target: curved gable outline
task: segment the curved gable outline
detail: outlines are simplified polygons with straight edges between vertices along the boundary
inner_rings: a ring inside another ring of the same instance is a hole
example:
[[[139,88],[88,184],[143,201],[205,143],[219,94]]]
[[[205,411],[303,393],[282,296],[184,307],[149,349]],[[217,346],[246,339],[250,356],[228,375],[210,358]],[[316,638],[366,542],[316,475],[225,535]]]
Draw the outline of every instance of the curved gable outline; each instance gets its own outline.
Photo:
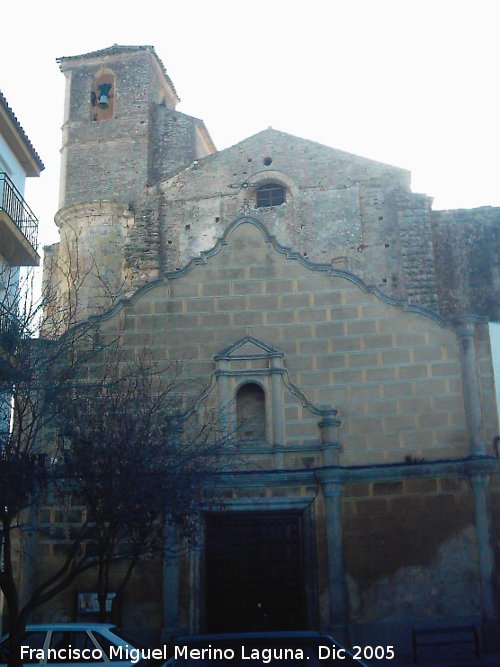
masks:
[[[262,234],[266,243],[270,244],[276,252],[285,255],[286,259],[299,262],[300,265],[312,271],[323,272],[330,276],[344,278],[357,286],[363,293],[372,294],[389,305],[399,307],[405,312],[418,313],[424,315],[443,327],[452,327],[452,322],[427,307],[411,304],[402,299],[397,299],[384,293],[375,286],[366,284],[362,279],[349,272],[332,268],[330,264],[316,263],[305,258],[298,252],[289,247],[283,246],[269,232],[265,224],[254,217],[243,215],[234,220],[225,230],[223,234],[210,249],[202,251],[198,256],[191,259],[185,266],[178,270],[165,273],[163,277],[157,279],[141,287],[132,296],[120,300],[105,313],[91,317],[92,322],[111,318],[123,308],[132,305],[150,290],[190,273],[197,266],[206,265],[210,259],[219,253],[228,242],[230,235],[239,227],[244,224],[250,224],[256,227]]]

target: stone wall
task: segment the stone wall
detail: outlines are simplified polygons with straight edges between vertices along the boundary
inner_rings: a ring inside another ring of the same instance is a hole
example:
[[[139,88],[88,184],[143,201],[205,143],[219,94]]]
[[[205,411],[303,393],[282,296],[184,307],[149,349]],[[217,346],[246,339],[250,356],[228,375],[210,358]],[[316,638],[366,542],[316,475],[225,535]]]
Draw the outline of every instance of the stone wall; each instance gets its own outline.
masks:
[[[159,360],[178,359],[194,396],[203,391],[210,406],[218,404],[221,374],[217,359],[222,355],[230,374],[226,380],[230,402],[243,382],[257,382],[266,396],[266,439],[238,444],[236,468],[255,473],[243,483],[233,477],[224,497],[229,509],[265,510],[276,502],[295,507],[298,500],[313,510],[314,535],[307,547],[315,552],[307,582],[310,617],[323,628],[329,619],[329,584],[325,538],[327,522],[315,471],[329,469],[334,442],[323,443],[319,425],[321,409],[338,410],[341,471],[345,481],[343,506],[345,555],[350,622],[366,643],[382,619],[405,646],[413,621],[442,619],[447,622],[476,621],[480,613],[479,577],[472,498],[468,480],[456,472],[469,455],[459,342],[453,325],[419,306],[405,306],[364,285],[357,277],[283,248],[258,219],[243,217],[228,228],[221,241],[182,268],[148,284],[100,319],[103,337],[120,335],[124,359],[133,359],[145,349]],[[184,555],[179,564],[179,627],[200,629],[203,601],[199,582],[202,554]],[[486,324],[477,323],[475,339],[487,452],[493,454],[492,440],[497,431],[490,349]],[[146,247],[148,222],[153,214],[161,218],[165,204],[158,195],[155,205],[134,216],[120,213],[130,252],[149,259],[152,267],[163,258],[158,238],[151,237],[150,253]],[[132,612],[144,603],[144,624],[158,629],[157,591],[145,597],[139,587],[129,591]],[[422,477],[421,466],[439,466],[451,461],[454,473],[448,477]],[[276,442],[274,424],[280,410],[284,421],[282,443]],[[375,481],[381,468],[397,470],[389,481]],[[67,597],[53,603],[54,616],[69,602]],[[372,481],[351,482],[361,470]],[[268,359],[260,348],[251,341],[260,341],[271,351]],[[494,519],[494,539],[498,557],[498,518]],[[282,405],[275,408],[276,376]],[[269,366],[273,354],[280,355],[280,365]],[[85,233],[91,236],[94,222],[90,218]],[[288,482],[276,483],[283,472]],[[138,247],[131,241],[136,232]]]
[[[500,590],[500,474],[496,474],[491,477],[490,487],[491,493],[491,503],[490,507],[492,519],[492,537],[496,568],[496,576],[495,587],[497,594]]]
[[[163,271],[170,271],[182,266],[200,251],[208,249],[239,214],[250,214],[263,221],[281,244],[301,253],[305,258],[351,272],[390,295],[433,308],[437,308],[437,301],[430,221],[430,199],[410,192],[408,174],[403,170],[353,156],[272,130],[267,130],[231,148],[197,162],[151,191],[164,193],[160,231],[163,247]],[[286,188],[286,202],[275,207],[256,208],[255,189],[266,182],[279,182]]]
[[[125,310],[124,347],[140,350],[143,346],[162,359],[170,354],[185,361],[186,375],[203,385],[215,371],[214,355],[248,334],[282,351],[289,380],[315,405],[324,405],[340,410],[343,465],[403,462],[406,457],[431,460],[468,455],[458,343],[453,328],[426,315],[407,311],[365,290],[355,279],[309,264],[298,256],[287,257],[257,225],[250,222],[238,225],[217,248],[191,267],[136,296]],[[318,416],[292,402],[289,406],[286,440],[302,448],[319,443]],[[482,379],[485,389],[483,404],[488,436],[493,437],[496,427],[493,402],[491,362],[486,351],[480,353]],[[113,318],[105,325],[113,327]]]
[[[100,201],[88,204],[75,205],[64,209],[56,216],[56,221],[60,228],[60,242],[45,249],[44,270],[44,278],[47,289],[51,289],[56,309],[64,304],[72,304],[73,315],[72,321],[81,321],[93,315],[107,310],[126,293],[131,281],[130,272],[125,272],[123,250],[134,220],[133,215],[120,204]]]
[[[477,577],[477,561],[472,496],[468,479],[415,478],[398,481],[368,483],[347,485],[344,494],[344,538],[346,570],[349,584],[351,618],[353,622],[388,620],[401,622],[419,618],[422,623],[426,617],[433,619],[474,616],[479,614],[479,589]]]
[[[99,199],[121,201],[126,205],[142,193],[148,174],[149,132],[149,114],[151,102],[151,82],[153,67],[150,54],[146,51],[138,51],[123,57],[85,62],[77,65],[71,60],[62,68],[66,73],[69,99],[63,129],[63,144],[61,154],[62,170],[67,176],[61,185],[60,208],[74,203],[89,202]],[[90,97],[95,75],[103,65],[115,73],[116,87],[114,91],[114,119],[93,121]]]
[[[499,215],[496,209],[480,209],[472,213],[465,211],[432,212],[430,197],[411,193],[407,171],[347,154],[269,129],[221,152],[207,156],[211,146],[198,140],[204,131],[201,122],[161,105],[153,105],[148,114],[92,123],[74,120],[66,124],[63,172],[73,174],[65,202],[98,199],[119,200],[138,216],[128,235],[122,260],[124,276],[134,290],[158,274],[181,269],[202,251],[210,249],[239,214],[250,214],[263,222],[282,245],[300,253],[306,259],[349,271],[390,296],[430,308],[450,317],[467,311],[499,318],[496,295],[500,287],[500,269],[494,249],[498,246]],[[286,189],[286,202],[276,207],[256,208],[255,189],[266,182],[280,182]],[[148,189],[146,184],[166,179]]]
[[[193,160],[215,150],[208,134],[205,143],[197,141],[197,128],[202,122],[174,111],[178,99],[156,56],[150,47],[125,47],[124,51],[117,47],[98,57],[61,59],[61,67],[67,78],[67,99],[61,156],[61,174],[60,208],[76,203],[90,202],[101,199],[119,202],[126,206],[142,196],[146,185],[157,181],[189,164]],[[91,93],[96,75],[101,71],[112,72],[115,84],[111,91],[112,117],[103,120],[95,119],[95,108],[91,103]]]
[[[154,184],[176,173],[197,159],[207,155],[207,151],[197,142],[197,126],[201,121],[181,113],[169,109],[164,105],[153,105],[151,113],[150,164],[148,174],[148,184]]]
[[[264,222],[282,245],[294,249],[310,260],[348,270],[391,296],[435,309],[447,316],[470,312],[500,318],[496,295],[500,287],[500,267],[494,249],[499,245],[499,210],[484,208],[473,211],[431,211],[431,198],[411,192],[409,172],[269,129],[211,156],[215,149],[201,121],[174,111],[178,97],[152,47],[113,47],[100,52],[59,60],[68,80],[61,166],[61,207],[98,200],[115,201],[138,213],[139,223],[125,244],[124,273],[131,286],[138,287],[157,273],[178,270],[201,251],[211,248],[231,222],[242,214],[252,214]],[[106,71],[114,74],[113,118],[94,122],[90,95],[96,75]],[[255,208],[255,190],[261,183],[280,182],[286,189],[286,203],[273,207]],[[133,250],[136,239],[140,248],[149,245],[144,258]],[[158,261],[154,265],[151,252],[154,243]]]
[[[432,229],[437,282],[439,293],[440,310],[447,316],[468,312],[486,316],[495,321],[500,321],[500,261],[498,249],[500,245],[500,208],[484,207],[470,210],[432,211]]]
[[[211,247],[229,224],[242,213],[253,213],[266,224],[282,245],[291,247],[314,261],[328,263],[333,262],[341,268],[356,268],[358,275],[362,275],[363,228],[360,207],[360,184],[377,178],[384,183],[407,185],[409,175],[402,170],[337,151],[272,130],[267,130],[233,147],[202,160],[160,185],[158,190],[164,193],[164,216],[161,222],[163,236],[173,243],[177,255],[175,262],[168,262],[163,268],[167,271],[183,265],[194,255]],[[286,187],[286,203],[276,207],[255,209],[255,188],[265,182],[277,181]]]

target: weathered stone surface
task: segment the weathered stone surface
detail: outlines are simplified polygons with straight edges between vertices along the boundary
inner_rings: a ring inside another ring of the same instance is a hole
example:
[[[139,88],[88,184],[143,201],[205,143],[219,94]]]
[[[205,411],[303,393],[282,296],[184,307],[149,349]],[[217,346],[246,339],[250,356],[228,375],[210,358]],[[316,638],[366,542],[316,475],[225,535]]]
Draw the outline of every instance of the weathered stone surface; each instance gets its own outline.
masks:
[[[349,589],[351,606],[353,617],[356,621],[394,621],[412,623],[413,619],[419,618],[421,623],[432,623],[439,619],[456,618],[460,619],[465,614],[472,616],[477,615],[480,609],[479,592],[475,571],[477,558],[474,539],[474,528],[470,526],[462,529],[456,536],[452,536],[439,545],[431,562],[412,564],[406,559],[392,576],[383,576],[371,585],[359,585],[353,577],[349,577]],[[420,552],[421,544],[415,535],[413,547],[418,544]],[[365,547],[365,554],[370,548],[369,539]],[[466,610],[463,605],[464,600],[468,601]]]
[[[67,78],[67,102],[63,128],[63,145],[61,151],[61,176],[60,208],[76,203],[88,202],[102,199],[121,202],[126,206],[141,197],[147,184],[157,181],[186,166],[193,160],[212,152],[215,148],[202,122],[175,111],[178,99],[174,89],[152,47],[113,48],[95,57],[73,57],[60,59],[60,65]],[[114,77],[115,85],[111,90],[112,116],[104,120],[94,119],[96,107],[90,103],[94,79],[102,72]]]
[[[484,207],[471,210],[432,211],[432,228],[434,252],[440,308],[447,317],[462,313],[476,313],[497,321],[500,319],[500,208]]]

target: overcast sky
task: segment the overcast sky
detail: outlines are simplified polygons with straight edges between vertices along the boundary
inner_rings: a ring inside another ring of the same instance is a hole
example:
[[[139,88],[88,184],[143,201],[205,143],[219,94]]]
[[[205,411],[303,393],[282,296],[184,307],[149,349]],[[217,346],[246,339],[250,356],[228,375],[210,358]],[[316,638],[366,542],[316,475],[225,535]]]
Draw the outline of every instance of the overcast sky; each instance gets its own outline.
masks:
[[[31,180],[25,197],[40,219],[42,245],[58,239],[52,220],[57,208],[60,136],[63,112],[64,79],[55,61],[56,57],[80,54],[117,44],[153,44],[182,100],[179,110],[204,120],[218,148],[223,149],[268,126],[412,171],[412,190],[433,196],[435,209],[500,205],[500,76],[499,1],[421,0],[309,0],[305,2],[274,0],[175,0],[96,1],[26,0],[21,4],[2,4],[2,50],[0,87],[47,167],[40,178]]]

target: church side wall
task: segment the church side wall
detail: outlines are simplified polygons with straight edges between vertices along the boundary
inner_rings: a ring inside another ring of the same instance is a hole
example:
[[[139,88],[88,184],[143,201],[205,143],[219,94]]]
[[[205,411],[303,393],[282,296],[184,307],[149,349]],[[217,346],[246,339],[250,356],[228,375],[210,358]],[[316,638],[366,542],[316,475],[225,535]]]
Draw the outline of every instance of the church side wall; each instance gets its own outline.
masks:
[[[186,167],[198,157],[196,135],[196,119],[181,113],[170,110],[165,105],[155,105],[152,109],[150,144],[150,163],[148,177],[148,183],[152,184],[161,181]]]

